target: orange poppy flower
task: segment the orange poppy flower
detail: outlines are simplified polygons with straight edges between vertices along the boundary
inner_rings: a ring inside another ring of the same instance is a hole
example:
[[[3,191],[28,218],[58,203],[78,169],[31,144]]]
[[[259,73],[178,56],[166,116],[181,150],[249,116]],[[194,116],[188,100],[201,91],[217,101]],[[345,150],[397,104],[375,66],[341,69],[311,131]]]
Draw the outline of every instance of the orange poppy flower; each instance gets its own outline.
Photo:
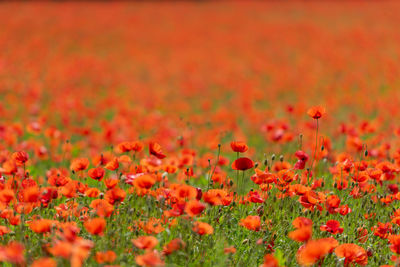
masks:
[[[66,185],[62,187],[61,192],[61,194],[68,198],[72,198],[76,196],[77,187],[76,184],[74,180],[70,180]]]
[[[63,186],[68,183],[71,179],[70,178],[63,175],[57,174],[53,174],[48,177],[48,183],[53,186],[59,187]]]
[[[310,226],[303,226],[293,231],[288,233],[289,238],[298,242],[305,242],[309,240],[312,236],[312,227]]]
[[[106,227],[106,223],[105,219],[101,218],[95,218],[89,220],[84,223],[84,226],[87,231],[93,235],[103,235],[103,233]]]
[[[242,153],[247,151],[248,150],[248,146],[244,143],[246,142],[240,141],[234,141],[230,143],[230,145],[232,149],[234,152],[238,152]]]
[[[128,141],[120,143],[117,146],[117,152],[123,153],[126,152],[132,151],[139,152],[143,149],[143,145],[141,142],[137,141]]]
[[[126,195],[126,192],[122,189],[118,187],[114,187],[106,192],[105,196],[105,200],[106,200],[111,204],[113,204],[117,202],[121,202],[125,199]]]
[[[29,155],[26,152],[22,151],[18,151],[20,152],[15,152],[12,154],[12,158],[15,162],[18,165],[16,166],[21,166],[25,164],[28,160],[29,159]]]
[[[100,264],[107,263],[111,263],[115,261],[117,257],[116,253],[114,251],[108,250],[110,251],[101,252],[97,252],[95,256],[96,262]]]
[[[37,186],[32,186],[34,187],[29,187],[24,189],[22,192],[23,198],[25,202],[27,202],[32,203],[37,201],[39,197],[40,194],[39,189]]]
[[[230,203],[228,192],[222,189],[211,189],[209,190],[203,194],[203,200],[207,203],[211,205],[229,205]]]
[[[224,248],[224,253],[227,254],[235,254],[237,250],[236,249],[235,247],[231,246],[232,247],[228,247]]]
[[[103,199],[96,199],[92,201],[90,205],[91,208],[95,209],[98,216],[110,217],[114,209],[113,205],[111,204],[107,201]]]
[[[193,226],[192,230],[200,235],[211,234],[215,231],[214,230],[212,226],[207,223],[196,221],[198,222],[194,222],[194,226]]]
[[[299,228],[305,227],[308,226],[312,226],[313,223],[311,219],[303,217],[297,217],[292,223],[293,226],[298,229]]]
[[[250,230],[255,231],[259,231],[261,227],[261,220],[259,216],[252,216],[250,215],[245,218],[246,219],[241,219],[240,223],[239,224],[244,227]]]
[[[302,217],[297,217],[292,223],[292,225],[297,229],[289,233],[288,236],[293,240],[300,242],[305,242],[309,240],[312,236],[312,220],[308,218]]]
[[[0,170],[2,173],[9,174],[13,174],[17,172],[17,166],[14,160],[7,160],[2,164],[2,168],[0,168]]]
[[[206,207],[204,204],[197,200],[192,200],[188,202],[185,207],[185,211],[189,216],[193,217],[200,214]]]
[[[76,172],[84,170],[89,166],[89,160],[86,158],[78,158],[73,160],[70,166],[70,169]]]
[[[187,245],[179,238],[177,238],[170,241],[170,242],[163,247],[163,253],[164,255],[168,255],[174,252],[185,247]]]
[[[105,165],[105,168],[111,171],[113,171],[119,168],[119,165],[118,158],[114,157],[112,160]]]
[[[352,266],[355,264],[363,265],[367,265],[368,261],[368,257],[367,253],[364,248],[352,243],[346,243],[348,244],[343,244],[335,248],[335,254],[340,258],[345,258],[344,265],[345,266]]]
[[[325,108],[321,106],[315,106],[308,109],[307,113],[310,117],[314,119],[318,119],[322,117],[326,112]]]
[[[136,256],[135,260],[136,262],[139,266],[148,267],[153,267],[164,266],[165,264],[160,257],[160,255],[156,252],[149,251],[145,253],[146,254]]]
[[[21,216],[19,215],[12,215],[7,218],[9,223],[12,225],[19,225],[21,222]]]
[[[9,233],[11,231],[8,227],[1,225],[0,228],[0,236],[4,236],[2,235]]]
[[[38,219],[40,220],[35,220],[29,223],[29,228],[30,226],[31,230],[37,233],[46,233],[51,231],[52,227],[56,225],[56,221],[47,219]]]
[[[8,203],[12,201],[15,197],[14,191],[10,189],[5,189],[0,191],[0,201],[8,204]]]
[[[277,259],[273,256],[275,255],[270,254],[266,254],[264,257],[264,261],[262,265],[259,266],[262,267],[279,267],[279,263]]]
[[[273,183],[276,179],[276,175],[273,174],[268,172],[259,170],[260,169],[255,168],[255,174],[251,176],[251,180],[256,184],[258,185],[263,184],[268,184]]]
[[[332,252],[334,248],[338,246],[338,241],[333,238],[324,238],[316,240],[310,240],[304,245],[300,247],[296,255],[297,262],[302,266],[312,266],[317,262],[322,259],[328,254]]]
[[[360,228],[357,228],[357,232],[356,235],[358,242],[363,243],[365,243],[368,239],[368,230],[362,227],[358,227]]]
[[[154,248],[158,243],[158,239],[153,236],[141,236],[136,239],[132,240],[132,242],[137,248],[145,250],[150,249],[150,250]]]
[[[156,180],[152,175],[142,175],[137,177],[136,177],[134,181],[135,186],[140,189],[149,189],[155,184]]]
[[[142,151],[144,146],[142,142],[138,141],[132,141],[131,143],[132,151],[138,152]]]
[[[390,235],[388,239],[389,239],[390,245],[391,243],[390,249],[393,253],[400,254],[400,235]]]
[[[117,148],[117,152],[124,153],[124,152],[128,152],[132,150],[132,143],[127,141],[123,142],[122,142],[118,144],[116,148]]]
[[[0,261],[6,261],[12,263],[16,265],[22,265],[25,263],[24,250],[25,250],[24,245],[15,241],[13,241],[4,247],[0,247],[0,252],[1,250],[0,257]]]
[[[114,188],[118,185],[119,179],[111,178],[107,178],[109,179],[105,179],[104,182],[104,183],[108,189],[110,189]]]
[[[53,246],[48,248],[49,253],[53,255],[54,256],[66,258],[69,258],[71,254],[73,246],[73,243],[71,243],[67,241],[56,241],[53,245]]]
[[[163,153],[161,147],[158,143],[154,142],[150,142],[149,145],[149,152],[150,154],[155,156],[160,159],[162,159],[166,157]]]
[[[196,198],[197,194],[197,192],[196,188],[189,185],[184,184],[178,185],[175,184],[174,187],[174,196],[177,196],[175,197],[185,200],[183,199],[188,199],[190,200]]]
[[[140,222],[139,225],[139,227],[143,229],[147,234],[157,234],[165,230],[166,229],[162,226],[161,221],[160,219],[152,218],[150,218],[147,222],[147,223]]]
[[[237,159],[231,164],[232,169],[236,170],[240,170],[244,171],[248,169],[250,169],[254,167],[254,162],[250,159],[246,157],[242,157]]]
[[[32,263],[31,267],[55,267],[57,266],[57,262],[54,259],[50,258],[44,257],[36,260]]]
[[[95,198],[99,196],[100,192],[101,191],[97,188],[89,188],[85,191],[85,195],[88,197]]]

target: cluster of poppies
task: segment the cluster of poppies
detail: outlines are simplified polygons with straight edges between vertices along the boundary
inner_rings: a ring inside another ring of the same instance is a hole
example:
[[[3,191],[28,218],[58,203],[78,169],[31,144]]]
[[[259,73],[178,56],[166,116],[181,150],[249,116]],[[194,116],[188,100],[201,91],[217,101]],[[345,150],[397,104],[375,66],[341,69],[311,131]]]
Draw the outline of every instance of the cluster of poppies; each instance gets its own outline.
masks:
[[[162,3],[72,3],[3,3],[0,10],[0,263],[18,266],[146,266],[396,266],[400,266],[400,198],[399,183],[400,163],[399,87],[400,81],[399,46],[400,4],[395,2],[290,2],[199,2]]]

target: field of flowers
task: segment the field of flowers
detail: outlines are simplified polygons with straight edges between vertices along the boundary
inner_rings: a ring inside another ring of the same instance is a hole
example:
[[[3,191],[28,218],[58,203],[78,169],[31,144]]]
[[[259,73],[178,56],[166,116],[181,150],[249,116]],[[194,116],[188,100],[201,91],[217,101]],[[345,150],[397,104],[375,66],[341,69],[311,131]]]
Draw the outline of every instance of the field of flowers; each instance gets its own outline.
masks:
[[[131,3],[75,2],[0,3],[0,262],[5,266],[147,266],[400,266],[400,29],[400,3],[387,1],[221,2],[160,2]]]

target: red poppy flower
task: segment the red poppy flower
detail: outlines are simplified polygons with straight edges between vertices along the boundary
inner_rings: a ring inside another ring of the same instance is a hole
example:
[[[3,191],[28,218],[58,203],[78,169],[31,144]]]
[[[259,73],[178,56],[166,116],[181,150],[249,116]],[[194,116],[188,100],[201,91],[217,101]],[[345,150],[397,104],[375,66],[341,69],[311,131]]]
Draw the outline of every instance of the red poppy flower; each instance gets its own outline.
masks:
[[[185,210],[188,215],[192,217],[196,216],[197,215],[201,214],[202,211],[206,208],[205,204],[204,204],[197,200],[192,200],[187,203],[186,202]]]
[[[237,159],[231,164],[232,169],[237,170],[242,170],[242,171],[253,168],[254,166],[254,162],[250,159],[246,157],[242,157]]]
[[[343,205],[341,206],[337,209],[340,214],[343,215],[343,216],[348,214],[348,213],[352,212],[351,208],[347,205]]]
[[[231,147],[234,152],[238,152],[242,153],[247,151],[248,150],[248,146],[244,143],[246,142],[238,141],[234,141],[230,143]]]
[[[89,177],[90,177],[95,180],[100,181],[102,180],[105,174],[105,172],[103,168],[101,167],[96,167],[98,168],[93,168],[88,171],[88,173]]]
[[[339,222],[335,220],[328,220],[326,224],[321,226],[320,225],[320,230],[323,231],[327,231],[333,234],[335,234],[342,233],[344,229],[340,227],[340,222]]]
[[[166,157],[163,153],[161,147],[158,143],[154,142],[150,142],[149,147],[149,152],[150,154],[155,156],[160,159],[162,159]]]

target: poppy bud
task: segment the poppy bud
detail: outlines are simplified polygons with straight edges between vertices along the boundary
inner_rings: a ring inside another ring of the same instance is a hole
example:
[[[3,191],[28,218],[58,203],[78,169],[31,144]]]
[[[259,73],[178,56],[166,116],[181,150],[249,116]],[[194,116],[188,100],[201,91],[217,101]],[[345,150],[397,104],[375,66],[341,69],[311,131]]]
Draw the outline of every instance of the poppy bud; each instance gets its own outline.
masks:
[[[267,166],[268,166],[268,159],[265,159],[264,161],[264,165]]]
[[[202,192],[201,188],[197,187],[196,186],[196,191],[197,195],[196,193],[196,199],[199,200],[202,198]]]
[[[258,207],[256,211],[257,211],[258,215],[261,216],[263,215],[263,210],[264,212],[263,207],[264,206],[259,206],[261,207]]]
[[[364,155],[366,158],[368,155],[368,150],[365,150]]]
[[[276,156],[274,155],[276,154],[272,154],[271,159],[273,161],[274,161]]]
[[[280,161],[283,162],[284,158],[282,154],[280,157]]]
[[[369,256],[370,258],[373,254],[373,252],[372,248],[368,248],[367,251],[368,258]]]

